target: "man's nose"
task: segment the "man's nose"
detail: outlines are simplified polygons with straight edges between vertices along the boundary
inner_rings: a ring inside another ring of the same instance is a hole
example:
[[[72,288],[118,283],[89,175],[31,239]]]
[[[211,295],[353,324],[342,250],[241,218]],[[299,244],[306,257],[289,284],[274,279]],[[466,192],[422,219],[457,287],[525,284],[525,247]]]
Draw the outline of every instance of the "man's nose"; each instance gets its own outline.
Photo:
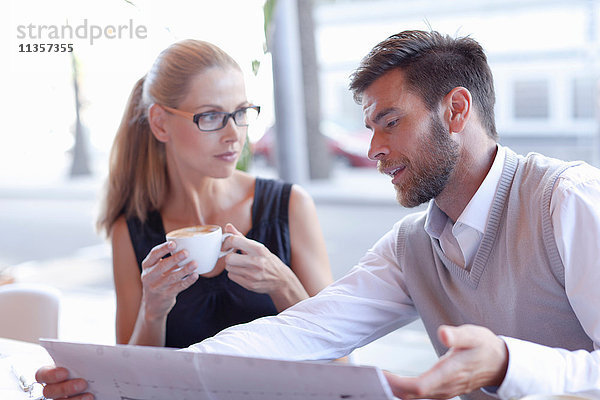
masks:
[[[389,154],[389,148],[387,142],[386,135],[379,132],[375,129],[372,136],[368,153],[368,158],[372,160],[379,160]]]

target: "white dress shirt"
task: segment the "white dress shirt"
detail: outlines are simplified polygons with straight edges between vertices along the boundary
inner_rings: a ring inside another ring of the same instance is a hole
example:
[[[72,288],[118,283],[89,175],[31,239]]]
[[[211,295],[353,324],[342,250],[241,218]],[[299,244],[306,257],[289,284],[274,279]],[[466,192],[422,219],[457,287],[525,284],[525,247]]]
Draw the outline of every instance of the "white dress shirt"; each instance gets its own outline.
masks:
[[[393,228],[374,244],[347,275],[326,288],[318,295],[303,301],[276,316],[261,318],[250,323],[229,328],[214,337],[192,346],[190,350],[225,354],[299,360],[336,359],[410,322],[419,316],[407,293],[402,270],[396,254],[399,222]],[[584,330],[594,342],[595,350],[600,348],[600,175],[596,169],[583,165],[570,168],[562,174],[553,191],[551,202],[551,216],[557,244],[565,269],[566,294]],[[531,393],[559,393],[600,389],[600,349],[592,352],[555,349],[512,338],[503,337],[509,352],[509,363],[506,377],[496,393],[503,399],[518,398]],[[444,242],[443,248],[457,264],[468,268],[483,236],[486,222],[503,166],[505,149],[498,145],[498,153],[490,171],[479,189],[455,224],[431,201],[426,223],[428,233]]]
[[[425,230],[430,236],[439,240],[440,245],[446,256],[456,264],[469,270],[485,231],[485,227],[504,165],[506,151],[504,147],[498,146],[497,154],[488,174],[455,223],[442,211],[436,206],[435,202],[430,202],[428,213],[425,225]]]

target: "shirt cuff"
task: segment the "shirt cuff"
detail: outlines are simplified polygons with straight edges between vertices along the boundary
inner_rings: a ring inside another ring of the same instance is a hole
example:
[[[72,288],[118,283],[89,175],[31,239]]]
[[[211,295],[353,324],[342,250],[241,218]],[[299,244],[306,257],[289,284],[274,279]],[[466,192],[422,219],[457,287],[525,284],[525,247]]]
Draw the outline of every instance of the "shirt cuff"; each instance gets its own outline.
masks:
[[[560,393],[564,392],[565,361],[559,349],[552,348],[523,340],[508,337],[500,336],[507,346],[509,357],[507,372],[505,378],[496,393],[502,399],[514,399],[536,393]]]
[[[497,386],[488,386],[486,387],[482,387],[481,390],[485,393],[493,397],[498,398],[499,398],[498,394],[497,393],[499,387]]]

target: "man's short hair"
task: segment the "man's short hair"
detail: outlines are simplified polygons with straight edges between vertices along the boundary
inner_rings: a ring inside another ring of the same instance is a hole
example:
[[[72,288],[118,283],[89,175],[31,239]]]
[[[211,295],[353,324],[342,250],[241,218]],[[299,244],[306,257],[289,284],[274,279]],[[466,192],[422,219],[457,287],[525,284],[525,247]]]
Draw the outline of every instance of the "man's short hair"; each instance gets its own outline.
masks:
[[[352,73],[349,87],[357,103],[361,104],[363,92],[376,80],[389,71],[398,68],[404,72],[409,89],[420,96],[429,110],[435,110],[443,97],[456,87],[463,86],[471,92],[475,107],[489,136],[497,140],[494,113],[495,94],[492,74],[483,49],[476,40],[466,37],[453,38],[434,31],[429,32],[416,30],[409,30],[393,35],[376,45],[361,61],[357,69]]]

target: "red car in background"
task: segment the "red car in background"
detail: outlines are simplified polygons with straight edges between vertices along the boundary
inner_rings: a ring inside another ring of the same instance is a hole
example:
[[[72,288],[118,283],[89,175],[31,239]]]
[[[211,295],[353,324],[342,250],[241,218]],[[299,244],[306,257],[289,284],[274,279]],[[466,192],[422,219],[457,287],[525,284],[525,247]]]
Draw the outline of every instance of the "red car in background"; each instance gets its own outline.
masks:
[[[330,152],[336,159],[351,167],[375,167],[377,162],[369,159],[367,156],[371,138],[370,132],[366,130],[352,133],[346,132],[330,126],[330,129],[322,129],[323,134]],[[260,140],[251,145],[254,157],[262,158],[266,161],[268,165],[275,165],[275,128],[270,126]]]

